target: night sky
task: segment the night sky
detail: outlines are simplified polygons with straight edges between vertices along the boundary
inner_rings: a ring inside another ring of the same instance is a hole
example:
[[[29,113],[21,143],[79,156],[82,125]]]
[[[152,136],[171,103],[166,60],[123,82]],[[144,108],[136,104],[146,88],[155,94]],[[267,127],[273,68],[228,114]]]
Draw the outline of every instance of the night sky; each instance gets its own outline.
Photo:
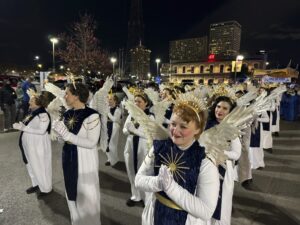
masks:
[[[294,65],[300,62],[300,0],[253,0],[249,1],[243,0],[187,0],[183,1],[175,0],[143,0],[143,16],[145,28],[145,46],[153,51],[151,55],[154,66],[154,59],[159,56],[163,62],[168,62],[168,49],[170,40],[208,35],[210,23],[236,19],[242,26],[241,52],[251,54],[263,48],[269,52],[269,60],[273,67],[284,66],[292,59]],[[88,13],[92,15],[98,24],[96,37],[100,39],[103,47],[111,52],[116,51],[120,48],[125,47],[127,39],[127,25],[129,14],[129,0],[0,0],[0,64],[7,64],[28,65],[33,64],[34,55],[39,55],[41,63],[51,65],[51,59],[52,45],[49,40],[49,35],[55,35],[66,31],[72,22],[77,21],[80,14]]]

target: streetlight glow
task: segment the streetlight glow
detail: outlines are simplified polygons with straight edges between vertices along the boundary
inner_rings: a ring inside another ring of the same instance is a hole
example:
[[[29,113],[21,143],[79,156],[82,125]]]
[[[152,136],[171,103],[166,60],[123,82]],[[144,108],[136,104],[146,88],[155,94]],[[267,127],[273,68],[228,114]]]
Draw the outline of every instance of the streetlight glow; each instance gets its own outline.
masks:
[[[55,72],[55,44],[59,43],[58,42],[58,39],[54,37],[52,38],[50,38],[51,43],[52,41],[53,53],[52,51],[53,57],[53,72]]]
[[[157,63],[157,75],[159,75],[159,63],[161,62],[160,58],[156,58],[155,62]]]
[[[237,63],[238,61],[242,61],[244,58],[244,56],[242,55],[237,55],[235,62],[235,68],[234,72],[235,70],[234,77],[234,82],[236,83],[237,69]]]

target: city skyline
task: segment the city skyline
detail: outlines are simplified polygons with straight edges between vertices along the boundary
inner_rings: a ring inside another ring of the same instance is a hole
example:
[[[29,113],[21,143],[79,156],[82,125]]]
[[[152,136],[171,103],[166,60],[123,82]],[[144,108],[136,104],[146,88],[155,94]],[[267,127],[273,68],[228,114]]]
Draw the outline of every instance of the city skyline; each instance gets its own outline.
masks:
[[[300,2],[296,0],[276,1],[267,0],[261,1],[256,0],[245,2],[241,5],[239,0],[227,0],[216,2],[202,2],[195,0],[188,0],[183,4],[169,0],[161,1],[156,0],[152,1],[143,1],[143,16],[145,28],[145,47],[151,50],[151,67],[155,67],[154,59],[158,57],[162,59],[162,63],[168,62],[169,42],[179,39],[199,37],[209,34],[209,24],[229,20],[236,20],[242,25],[241,53],[246,52],[253,54],[259,50],[264,49],[269,52],[269,58],[274,65],[285,66],[291,58],[295,64],[300,62],[300,32],[299,17]],[[112,2],[91,0],[87,2],[66,0],[62,2],[57,0],[38,2],[32,0],[22,4],[16,0],[3,0],[0,4],[0,27],[3,32],[0,38],[0,64],[7,63],[24,65],[33,64],[34,56],[39,54],[41,62],[46,62],[51,66],[51,43],[48,39],[49,35],[56,35],[66,31],[70,24],[78,20],[79,14],[89,13],[98,22],[97,36],[100,40],[104,48],[112,52],[117,52],[119,48],[125,47],[127,40],[127,25],[129,13],[129,0],[117,0]]]

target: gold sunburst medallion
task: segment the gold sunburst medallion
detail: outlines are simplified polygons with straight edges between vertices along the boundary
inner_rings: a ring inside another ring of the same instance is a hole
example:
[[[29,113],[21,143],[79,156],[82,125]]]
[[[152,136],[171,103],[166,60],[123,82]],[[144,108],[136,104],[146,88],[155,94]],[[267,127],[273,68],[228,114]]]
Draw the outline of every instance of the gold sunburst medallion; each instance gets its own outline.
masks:
[[[69,130],[73,130],[73,129],[75,125],[78,121],[78,119],[76,115],[74,113],[73,116],[71,116],[67,118],[66,118],[65,122],[66,120],[66,126],[67,126]]]
[[[187,163],[186,162],[181,160],[184,154],[184,152],[180,153],[182,154],[177,153],[174,157],[173,149],[171,146],[171,154],[167,153],[166,152],[165,156],[160,153],[159,154],[162,159],[160,163],[166,165],[170,170],[173,176],[176,181],[179,181],[179,179],[183,180],[185,184],[186,180],[184,178],[185,170],[191,169],[190,168],[183,165]],[[155,167],[161,167],[157,165],[156,165]]]

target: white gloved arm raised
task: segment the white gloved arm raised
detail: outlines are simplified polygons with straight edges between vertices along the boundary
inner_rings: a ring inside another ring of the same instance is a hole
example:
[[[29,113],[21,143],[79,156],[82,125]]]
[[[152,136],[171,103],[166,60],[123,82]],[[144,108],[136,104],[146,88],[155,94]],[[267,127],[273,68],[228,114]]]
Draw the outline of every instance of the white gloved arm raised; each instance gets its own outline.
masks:
[[[169,197],[179,206],[193,216],[200,219],[205,220],[209,220],[212,216],[217,204],[218,197],[219,191],[219,175],[217,167],[208,159],[206,158],[202,161],[196,189],[196,196],[190,193],[179,185],[172,178],[170,186],[165,190],[164,190]]]
[[[153,147],[152,147],[146,156],[143,162],[136,175],[135,180],[135,184],[137,188],[143,191],[148,192],[158,192],[162,190],[162,188],[158,176],[154,176],[154,162]]]
[[[230,145],[231,150],[229,151],[225,150],[224,152],[228,157],[230,160],[234,160],[236,161],[240,158],[241,152],[241,147],[242,149],[241,143],[238,137],[236,138],[235,139],[231,141],[231,147]]]
[[[46,113],[42,113],[40,114],[34,118],[33,119],[27,126],[25,125],[21,122],[13,124],[13,128],[16,129],[23,131],[27,133],[42,135],[46,133],[49,125],[50,120],[47,114]],[[38,122],[38,126],[33,126],[37,124]]]

